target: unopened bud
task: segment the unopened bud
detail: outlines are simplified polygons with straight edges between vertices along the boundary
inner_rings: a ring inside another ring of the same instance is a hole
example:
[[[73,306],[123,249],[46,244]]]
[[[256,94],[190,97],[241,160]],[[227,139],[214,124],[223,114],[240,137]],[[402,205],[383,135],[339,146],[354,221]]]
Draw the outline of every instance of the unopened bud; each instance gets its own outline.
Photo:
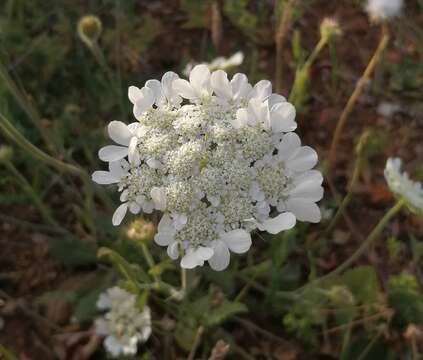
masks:
[[[326,38],[324,39],[329,40],[331,39],[342,35],[342,31],[339,25],[338,21],[332,18],[325,18],[322,22],[320,26],[320,30],[321,38]]]
[[[153,237],[155,232],[155,228],[153,224],[142,219],[141,219],[133,221],[129,226],[126,232],[127,237],[131,239],[131,240],[147,242],[151,240]]]
[[[13,155],[13,151],[11,147],[7,146],[0,146],[0,161],[1,163],[5,163],[10,161]]]
[[[78,34],[80,38],[87,46],[91,46],[98,41],[102,31],[102,25],[101,21],[97,16],[91,15],[86,15],[81,18],[78,23]]]

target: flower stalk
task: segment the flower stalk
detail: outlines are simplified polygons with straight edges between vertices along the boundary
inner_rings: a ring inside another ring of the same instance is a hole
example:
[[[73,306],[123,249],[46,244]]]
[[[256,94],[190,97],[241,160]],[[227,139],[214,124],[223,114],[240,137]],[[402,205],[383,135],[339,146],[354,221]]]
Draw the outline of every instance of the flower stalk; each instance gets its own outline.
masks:
[[[365,85],[369,82],[370,77],[381,60],[384,52],[389,42],[390,37],[388,28],[386,24],[382,24],[382,33],[381,38],[377,47],[361,78],[357,82],[355,88],[342,112],[340,117],[337,123],[332,141],[329,152],[329,166],[330,168],[334,166],[336,159],[336,149],[346,122],[358,99],[363,92]]]
[[[297,290],[302,290],[312,285],[316,285],[321,283],[335,276],[340,274],[356,261],[369,247],[376,240],[377,240],[383,230],[387,225],[392,218],[402,209],[406,202],[403,198],[400,198],[394,206],[388,210],[376,226],[372,231],[367,238],[353,254],[339,266],[335,269],[329,273],[307,284],[303,287]]]

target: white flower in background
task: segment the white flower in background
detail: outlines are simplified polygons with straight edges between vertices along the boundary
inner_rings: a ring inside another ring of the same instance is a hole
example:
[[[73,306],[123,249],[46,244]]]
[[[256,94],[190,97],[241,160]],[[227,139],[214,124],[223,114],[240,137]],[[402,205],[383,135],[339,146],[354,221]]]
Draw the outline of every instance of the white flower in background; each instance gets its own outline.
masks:
[[[146,306],[142,309],[138,308],[136,304],[136,296],[118,287],[112,287],[100,295],[97,302],[97,308],[105,312],[104,316],[96,320],[95,325],[97,334],[105,337],[104,341],[104,345],[107,351],[114,357],[133,355],[137,353],[137,345],[147,341],[151,333],[151,320],[150,309]]]
[[[384,21],[394,17],[400,15],[403,5],[403,0],[367,0],[366,10],[372,20],[379,21]]]
[[[238,51],[228,58],[222,57],[218,57],[213,60],[209,63],[203,63],[208,67],[210,71],[219,70],[228,70],[232,68],[236,67],[242,64],[244,59],[244,55],[242,51]],[[183,74],[188,77],[190,73],[196,64],[193,62],[188,62],[184,69]]]
[[[109,136],[119,145],[110,145],[100,149],[100,159],[109,163],[109,171],[95,171],[92,179],[101,184],[117,184],[122,204],[116,210],[112,220],[114,225],[119,225],[128,210],[134,214],[158,210],[163,213],[154,239],[158,245],[167,247],[167,254],[173,259],[180,258],[182,268],[194,268],[207,262],[215,270],[224,270],[230,262],[230,252],[241,254],[248,251],[252,243],[250,232],[256,229],[274,234],[292,228],[297,221],[319,222],[321,218],[320,208],[315,204],[323,197],[322,174],[313,168],[317,163],[317,154],[312,148],[302,145],[299,137],[293,131],[297,128],[295,107],[283,97],[272,93],[272,84],[265,79],[252,86],[244,74],[235,74],[230,80],[223,70],[210,71],[206,65],[197,65],[192,70],[187,81],[167,72],[161,81],[149,80],[143,88],[133,90],[131,96],[138,122],[128,125],[114,121],[109,126]]]
[[[401,158],[389,158],[387,161],[384,172],[385,178],[391,191],[396,195],[405,199],[407,203],[411,209],[423,213],[423,191],[422,184],[411,180],[406,172],[401,172],[402,162]]]
[[[388,102],[380,102],[377,108],[377,113],[382,116],[388,118],[393,116],[397,113],[401,111],[401,107],[399,104]]]

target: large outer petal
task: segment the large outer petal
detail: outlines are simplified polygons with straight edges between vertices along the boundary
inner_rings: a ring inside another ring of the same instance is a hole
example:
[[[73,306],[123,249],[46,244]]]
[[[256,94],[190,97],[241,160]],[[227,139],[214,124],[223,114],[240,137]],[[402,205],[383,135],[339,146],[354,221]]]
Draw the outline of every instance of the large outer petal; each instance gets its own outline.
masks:
[[[265,231],[266,231],[272,234],[277,234],[282,231],[290,229],[294,227],[296,222],[296,218],[295,218],[294,214],[290,213],[291,212],[286,212],[281,214],[280,214],[274,218],[270,218],[266,220],[261,224]]]
[[[122,221],[124,217],[126,214],[128,208],[128,204],[127,203],[123,203],[117,208],[113,215],[112,220],[112,224],[115,226],[119,226]]]
[[[225,242],[218,240],[215,244],[213,248],[214,249],[214,253],[213,257],[208,260],[209,263],[212,269],[216,271],[221,271],[225,269],[226,269],[230,262],[230,254],[229,249]]]
[[[295,121],[296,112],[295,107],[291,104],[287,102],[280,102],[273,106],[270,113],[271,127],[273,132],[277,133],[278,132],[288,132],[293,131],[297,128],[297,124]]]
[[[95,171],[92,175],[92,180],[97,183],[100,184],[104,185],[113,184],[119,182],[119,179],[112,175],[110,172],[106,171]]]
[[[130,140],[132,136],[132,132],[129,129],[127,125],[120,121],[113,121],[109,123],[108,128],[108,133],[110,138],[115,142],[120,145],[128,146]]]
[[[197,65],[191,70],[189,78],[190,82],[192,86],[198,94],[202,94],[205,92],[209,93],[210,91],[210,71],[207,66],[208,65],[202,64],[198,65]]]
[[[251,235],[246,231],[242,229],[237,229],[221,234],[220,239],[225,242],[228,247],[232,252],[240,254],[248,251],[252,244]]]
[[[233,97],[231,85],[230,84],[226,72],[222,70],[216,70],[218,71],[214,71],[211,75],[211,84],[214,91],[218,96],[227,100],[229,100]]]
[[[124,157],[128,155],[128,148],[126,147],[119,146],[113,145],[109,145],[100,149],[98,155],[101,161],[110,162],[117,161],[124,158]]]
[[[173,83],[173,88],[175,92],[176,92],[183,97],[187,99],[193,99],[198,98],[198,95],[196,91],[191,85],[189,82],[183,79],[175,79]]]
[[[303,199],[293,198],[286,201],[286,208],[290,211],[295,214],[296,218],[301,221],[305,221],[315,223],[320,222],[321,218],[321,213],[319,207],[313,202],[309,200]]]
[[[312,169],[317,163],[318,159],[317,154],[315,150],[308,146],[304,146],[299,149],[295,153],[291,158],[286,161],[286,167],[292,170],[297,171],[304,171]]]

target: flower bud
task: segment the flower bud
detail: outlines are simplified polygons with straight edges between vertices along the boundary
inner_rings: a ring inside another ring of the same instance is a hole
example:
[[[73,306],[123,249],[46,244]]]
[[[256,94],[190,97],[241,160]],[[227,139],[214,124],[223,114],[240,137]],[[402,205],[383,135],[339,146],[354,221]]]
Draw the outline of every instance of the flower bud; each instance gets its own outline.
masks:
[[[0,163],[5,163],[10,161],[13,155],[13,151],[11,147],[7,146],[0,146]]]
[[[102,31],[102,25],[101,21],[97,16],[91,15],[86,15],[79,20],[77,28],[79,37],[87,46],[91,46],[98,41]]]
[[[321,38],[323,38],[327,40],[327,41],[331,39],[342,35],[342,31],[339,25],[338,21],[332,18],[325,18],[322,22],[320,26],[320,30]]]
[[[147,242],[151,240],[153,237],[155,233],[155,228],[153,224],[144,220],[140,219],[141,220],[136,220],[131,223],[128,227],[126,233],[127,237],[132,240],[137,241]]]

